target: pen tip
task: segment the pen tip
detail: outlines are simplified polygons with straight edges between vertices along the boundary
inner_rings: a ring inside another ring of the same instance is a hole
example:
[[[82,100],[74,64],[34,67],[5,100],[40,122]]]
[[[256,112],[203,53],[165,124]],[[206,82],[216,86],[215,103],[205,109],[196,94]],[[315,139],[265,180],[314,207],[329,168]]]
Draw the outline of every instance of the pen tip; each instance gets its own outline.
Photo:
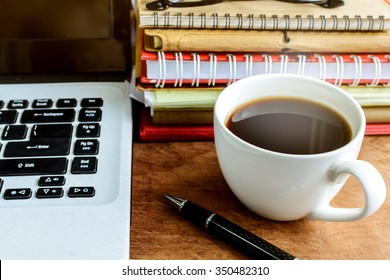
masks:
[[[178,210],[182,210],[181,209],[187,201],[187,200],[177,197],[172,196],[170,195],[164,194],[164,197],[170,201]]]

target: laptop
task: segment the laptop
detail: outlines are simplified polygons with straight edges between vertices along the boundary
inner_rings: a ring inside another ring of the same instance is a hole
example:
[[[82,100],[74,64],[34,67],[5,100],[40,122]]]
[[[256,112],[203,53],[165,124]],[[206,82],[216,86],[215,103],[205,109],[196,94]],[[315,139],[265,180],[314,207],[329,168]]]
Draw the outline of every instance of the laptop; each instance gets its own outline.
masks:
[[[2,0],[0,4],[0,259],[56,259],[129,259],[131,203],[132,117],[128,80],[131,67],[130,23],[130,5],[128,1],[118,0],[49,0]]]

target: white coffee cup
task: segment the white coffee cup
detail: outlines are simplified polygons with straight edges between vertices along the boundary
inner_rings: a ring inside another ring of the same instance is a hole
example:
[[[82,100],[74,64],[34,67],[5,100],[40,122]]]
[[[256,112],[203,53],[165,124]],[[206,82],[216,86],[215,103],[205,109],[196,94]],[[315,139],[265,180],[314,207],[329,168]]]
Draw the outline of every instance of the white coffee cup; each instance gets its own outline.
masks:
[[[365,161],[357,160],[364,136],[366,122],[364,112],[358,103],[347,93],[340,88],[318,79],[298,75],[280,74],[268,74],[249,77],[231,84],[222,91],[215,104],[214,113],[214,127],[215,143],[218,160],[225,179],[233,192],[244,205],[257,214],[266,218],[283,221],[295,220],[303,218],[316,220],[339,221],[348,221],[360,219],[371,215],[381,207],[386,197],[386,188],[383,178],[371,164]],[[350,126],[352,131],[352,139],[345,145],[332,151],[315,154],[288,154],[267,150],[251,144],[243,140],[234,134],[227,128],[226,123],[228,116],[240,105],[254,99],[274,97],[278,96],[300,98],[320,103],[334,110],[343,116]],[[356,177],[365,193],[365,204],[360,208],[340,208],[330,206],[330,202],[342,188],[349,175]]]

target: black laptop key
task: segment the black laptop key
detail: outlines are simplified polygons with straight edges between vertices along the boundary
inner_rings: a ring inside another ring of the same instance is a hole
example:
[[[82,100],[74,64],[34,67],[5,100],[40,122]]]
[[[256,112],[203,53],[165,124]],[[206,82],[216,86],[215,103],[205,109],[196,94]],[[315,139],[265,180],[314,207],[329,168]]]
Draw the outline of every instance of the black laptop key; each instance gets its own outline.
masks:
[[[30,175],[34,175],[57,174],[65,174],[67,169],[67,162],[68,162],[66,158],[22,158],[20,159],[6,159],[0,160],[0,176],[7,176]]]
[[[53,104],[53,100],[51,99],[37,99],[33,101],[32,108],[51,108]]]
[[[88,122],[101,121],[102,115],[102,110],[99,108],[84,108],[80,110],[80,111],[78,120],[81,122]]]
[[[103,99],[101,98],[83,98],[81,102],[81,107],[102,107],[103,105]]]
[[[91,137],[99,137],[100,135],[100,127],[99,123],[80,123],[77,128],[76,135],[76,137],[84,138]]]
[[[39,178],[38,185],[41,186],[61,186],[65,184],[65,177],[63,176],[42,176]]]
[[[24,109],[28,107],[28,100],[23,100],[19,99],[21,100],[13,100],[9,101],[9,102],[7,106],[8,109]]]
[[[93,155],[98,154],[99,142],[97,139],[87,139],[83,140],[77,140],[75,143],[74,150],[74,154],[77,155]]]
[[[0,113],[0,124],[12,124],[16,122],[17,118],[17,114],[18,114],[16,110],[1,110]]]
[[[70,150],[70,138],[40,138],[36,139],[32,139],[29,141],[21,141],[9,142],[6,146],[4,152],[4,157],[22,157],[45,156],[57,156],[68,155]]]
[[[32,194],[32,190],[28,188],[15,188],[13,189],[9,189],[5,190],[3,197],[5,200],[22,199],[28,199],[30,198]]]
[[[77,100],[73,98],[62,98],[57,101],[56,106],[59,108],[69,108],[76,107],[77,105]]]
[[[27,126],[25,125],[7,125],[4,129],[2,135],[2,139],[5,140],[20,140],[25,138],[27,133]]]
[[[88,186],[81,186],[79,187],[73,187],[69,188],[68,195],[69,197],[73,198],[92,197],[95,195],[95,191],[94,187]]]
[[[71,169],[71,173],[74,174],[92,174],[97,172],[97,162],[98,162],[96,157],[75,157],[73,160]]]
[[[36,193],[36,197],[40,199],[45,198],[60,198],[62,197],[64,192],[63,189],[58,187],[59,188],[42,188],[38,189]]]
[[[42,124],[38,125],[34,125],[31,132],[31,138],[71,138],[72,136],[73,127],[72,124]]]
[[[34,110],[25,110],[22,115],[21,119],[21,123],[44,123],[65,122],[70,122],[74,121],[75,115],[75,110],[73,109],[38,109]]]

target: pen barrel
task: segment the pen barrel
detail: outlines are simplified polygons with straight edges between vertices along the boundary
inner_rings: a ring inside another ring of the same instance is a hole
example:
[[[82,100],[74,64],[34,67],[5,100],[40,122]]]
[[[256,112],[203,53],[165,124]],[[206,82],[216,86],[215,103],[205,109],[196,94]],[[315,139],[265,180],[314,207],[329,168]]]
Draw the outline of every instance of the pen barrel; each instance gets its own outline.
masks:
[[[228,220],[216,214],[208,221],[207,230],[214,235],[223,239],[227,242],[236,247],[244,251],[251,256],[256,259],[269,260],[292,260],[297,258],[268,242]]]
[[[181,212],[182,216],[191,221],[195,224],[201,227],[204,227],[205,225],[206,220],[214,213],[190,201],[187,201],[183,207],[182,206]]]

